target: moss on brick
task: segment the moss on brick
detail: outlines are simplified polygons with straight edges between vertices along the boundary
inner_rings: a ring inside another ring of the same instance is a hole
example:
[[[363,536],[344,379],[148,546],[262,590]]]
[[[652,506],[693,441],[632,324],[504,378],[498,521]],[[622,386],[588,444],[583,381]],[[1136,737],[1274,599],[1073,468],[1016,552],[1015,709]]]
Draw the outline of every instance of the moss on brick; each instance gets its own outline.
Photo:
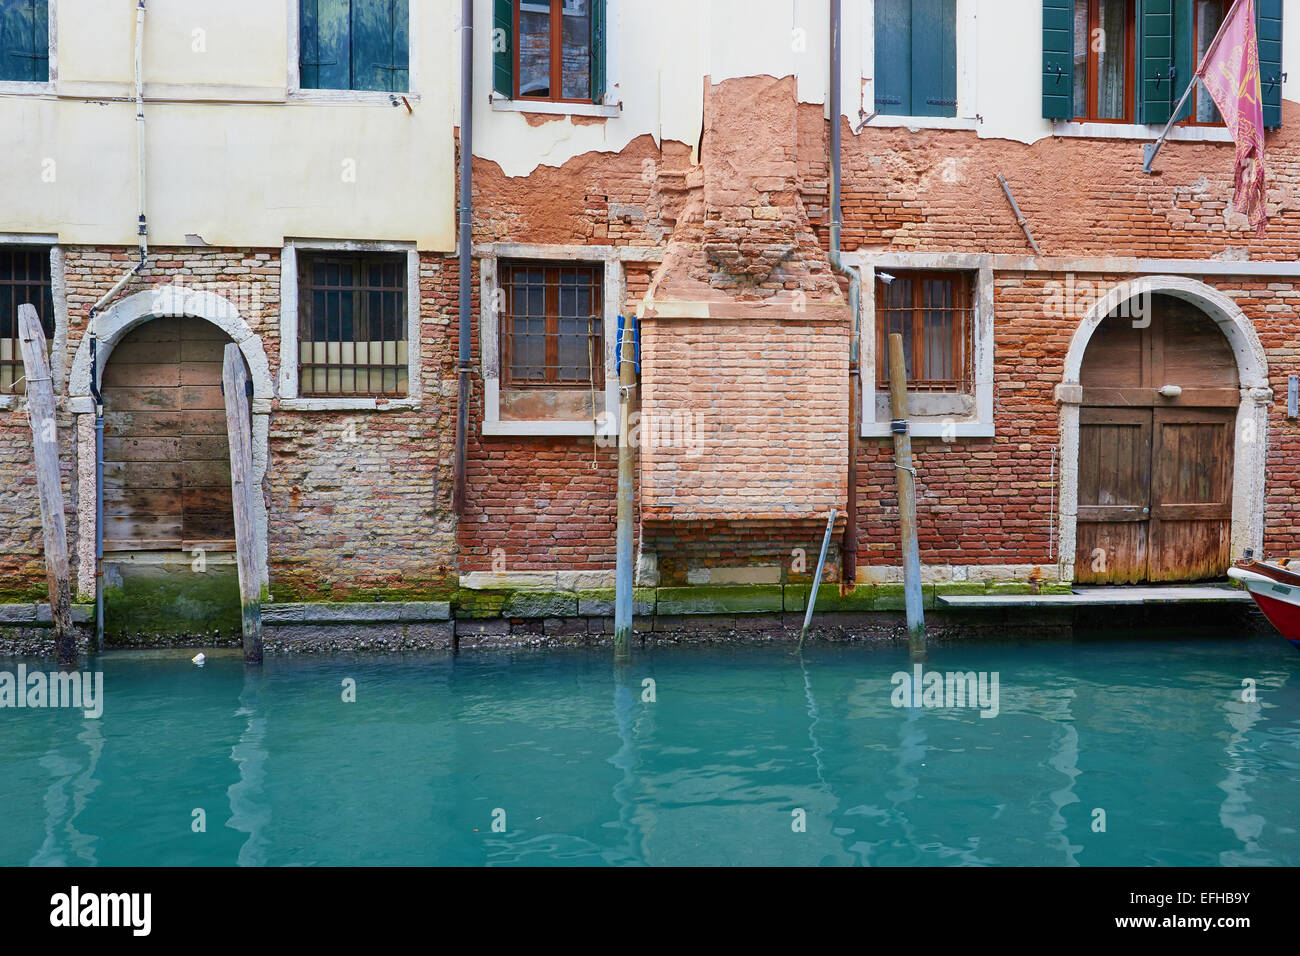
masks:
[[[504,602],[501,612],[503,616],[511,618],[538,618],[571,617],[578,615],[578,596],[576,592],[538,589],[520,589],[509,593]]]
[[[476,619],[500,617],[506,602],[513,592],[467,589],[458,589],[451,597],[453,616],[459,619]]]
[[[655,591],[656,613],[660,615],[729,614],[766,613],[783,611],[783,588],[779,585],[749,585],[751,586],[660,588]]]

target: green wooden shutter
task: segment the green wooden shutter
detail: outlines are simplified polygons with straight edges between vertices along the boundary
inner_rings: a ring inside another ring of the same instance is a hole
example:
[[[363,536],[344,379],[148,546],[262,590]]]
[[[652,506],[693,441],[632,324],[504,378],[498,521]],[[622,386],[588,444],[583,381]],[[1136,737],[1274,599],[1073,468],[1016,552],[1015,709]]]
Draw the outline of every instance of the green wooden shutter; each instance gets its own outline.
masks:
[[[514,0],[494,0],[493,30],[491,38],[493,54],[493,90],[506,98],[514,98],[514,68],[515,64],[513,34]]]
[[[409,73],[409,59],[407,21],[407,0],[351,0],[351,89],[391,92],[406,92]]]
[[[590,62],[591,96],[593,102],[601,105],[604,101],[607,83],[606,64],[607,0],[591,0],[590,31],[590,45],[589,50]]]
[[[305,89],[335,89],[346,90],[352,88],[351,41],[351,0],[301,0],[300,13],[300,86]]]
[[[0,80],[9,81],[48,82],[48,6],[46,0],[4,0],[0,5]]]
[[[885,115],[911,115],[912,101],[912,77],[911,0],[875,0],[875,111]]]
[[[1174,12],[1174,0],[1139,0],[1138,27],[1139,94],[1138,99],[1138,123],[1163,124],[1169,120],[1175,101],[1173,96],[1175,84],[1171,78],[1175,67]]]
[[[1256,0],[1258,45],[1265,127],[1278,129],[1282,124],[1281,104],[1282,84],[1282,0]]]
[[[955,22],[956,0],[912,0],[911,61],[911,116],[956,116],[956,53]]]
[[[1073,0],[1043,0],[1042,9],[1043,16],[1042,31],[1043,58],[1042,81],[1042,116],[1047,119],[1068,120],[1074,118],[1074,49]]]

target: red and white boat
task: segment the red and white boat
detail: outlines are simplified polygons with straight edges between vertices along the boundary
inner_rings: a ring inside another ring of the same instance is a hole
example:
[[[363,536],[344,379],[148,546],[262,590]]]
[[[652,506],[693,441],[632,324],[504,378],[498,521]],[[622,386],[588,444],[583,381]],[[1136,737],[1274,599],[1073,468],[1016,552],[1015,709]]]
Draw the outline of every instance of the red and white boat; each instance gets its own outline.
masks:
[[[1290,569],[1291,558],[1283,559],[1275,563],[1256,561],[1249,555],[1228,570],[1229,577],[1242,583],[1267,618],[1293,646],[1300,648],[1300,561],[1296,562],[1297,570]]]

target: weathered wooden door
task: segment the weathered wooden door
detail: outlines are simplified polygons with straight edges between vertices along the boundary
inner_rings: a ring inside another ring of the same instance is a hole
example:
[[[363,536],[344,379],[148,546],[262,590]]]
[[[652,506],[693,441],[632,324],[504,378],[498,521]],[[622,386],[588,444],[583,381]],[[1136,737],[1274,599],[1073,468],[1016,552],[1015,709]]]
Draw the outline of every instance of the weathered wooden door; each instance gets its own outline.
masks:
[[[1123,584],[1204,580],[1222,576],[1229,567],[1234,436],[1239,396],[1235,358],[1214,322],[1189,304],[1170,297],[1155,296],[1149,326],[1116,316],[1108,317],[1092,338],[1082,369],[1083,405],[1080,411],[1076,580],[1082,583]]]
[[[126,335],[113,350],[101,378],[105,407],[105,463],[104,486],[105,550],[112,551],[195,549],[235,550],[227,429],[221,385],[223,350],[229,338],[211,323],[195,318],[162,318],[151,320]]]

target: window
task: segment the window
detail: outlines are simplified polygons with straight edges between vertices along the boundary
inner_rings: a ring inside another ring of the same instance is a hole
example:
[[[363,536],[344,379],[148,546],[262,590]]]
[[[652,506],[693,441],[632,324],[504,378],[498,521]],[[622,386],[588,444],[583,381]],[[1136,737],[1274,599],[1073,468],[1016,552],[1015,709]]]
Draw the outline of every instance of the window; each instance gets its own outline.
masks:
[[[48,346],[52,348],[55,329],[51,274],[51,258],[49,249],[32,247],[0,247],[0,396],[25,393],[24,370],[18,326],[18,309],[23,303],[35,306],[41,319]]]
[[[1078,120],[1110,122],[1132,122],[1134,105],[1133,88],[1133,70],[1135,39],[1135,0],[1074,0],[1074,116]]]
[[[605,91],[605,45],[606,0],[494,0],[494,89],[507,98],[572,103],[603,103]]]
[[[1198,66],[1206,54],[1226,15],[1225,0],[1195,0],[1194,19],[1194,39],[1195,61]],[[1193,90],[1188,122],[1197,125],[1218,125],[1224,122],[1212,98],[1198,82]]]
[[[49,82],[49,33],[48,0],[0,0],[0,81]]]
[[[891,333],[902,334],[909,391],[964,392],[969,390],[972,364],[971,324],[972,302],[972,284],[967,273],[919,272],[895,272],[891,281],[878,276],[876,293],[877,365],[877,386],[884,389],[888,384],[888,338]]]
[[[509,386],[558,385],[587,385],[599,389],[604,388],[603,301],[603,269],[600,265],[527,262],[502,262],[499,267],[499,284],[505,294],[503,327],[500,332],[502,383]]]
[[[875,0],[875,110],[886,115],[956,117],[956,0]]]
[[[409,388],[407,258],[404,254],[302,253],[298,254],[298,375],[299,395],[307,398],[406,397]]]
[[[1227,0],[1042,0],[1043,26],[1042,115],[1047,119],[1161,125],[1169,121],[1232,3]],[[1265,126],[1273,129],[1281,125],[1282,38],[1282,0],[1255,0]],[[1183,125],[1222,125],[1222,120],[1210,98],[1197,86],[1176,120]]]
[[[302,89],[314,89],[402,92],[409,91],[409,0],[300,0],[299,37],[299,84]]]

